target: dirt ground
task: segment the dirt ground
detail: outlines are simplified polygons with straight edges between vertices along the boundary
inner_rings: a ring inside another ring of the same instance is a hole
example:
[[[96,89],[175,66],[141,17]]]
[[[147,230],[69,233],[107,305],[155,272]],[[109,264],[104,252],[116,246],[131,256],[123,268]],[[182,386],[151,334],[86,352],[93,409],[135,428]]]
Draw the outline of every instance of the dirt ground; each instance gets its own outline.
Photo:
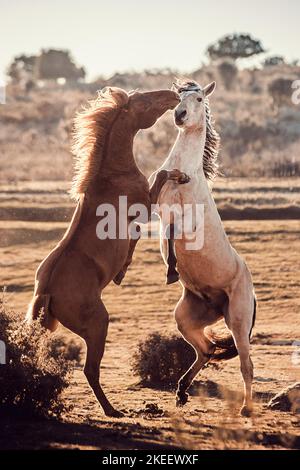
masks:
[[[255,412],[253,418],[241,418],[238,413],[242,399],[242,382],[237,358],[221,364],[219,370],[209,367],[199,375],[191,391],[190,400],[183,409],[176,409],[174,392],[143,388],[131,370],[132,357],[139,341],[154,331],[171,333],[176,330],[172,311],[180,295],[180,284],[166,286],[164,267],[160,257],[158,240],[143,240],[139,243],[132,266],[122,286],[109,285],[104,294],[104,300],[111,317],[106,350],[102,365],[102,381],[104,389],[114,405],[126,413],[123,419],[111,419],[104,416],[87,384],[80,367],[76,368],[71,386],[66,392],[66,400],[76,405],[63,422],[4,420],[1,426],[0,448],[36,449],[40,448],[121,449],[171,449],[175,448],[198,449],[265,449],[300,448],[300,417],[292,413],[269,410],[265,405],[273,395],[300,379],[300,352],[293,343],[300,340],[300,220],[229,220],[224,223],[232,244],[244,257],[252,271],[258,302],[257,319],[253,337],[252,354],[255,370],[254,386],[255,396]],[[13,308],[24,311],[32,293],[34,273],[38,264],[54,245],[67,225],[62,221],[42,222],[11,220],[7,217],[0,224],[0,285],[7,287],[6,302]],[[18,195],[5,193],[9,204],[28,206],[26,193],[22,204]],[[160,410],[159,414],[152,413],[149,404],[156,404]],[[59,333],[70,339],[71,333],[61,327]],[[52,201],[60,196],[52,193]],[[240,193],[244,189],[240,183]],[[0,205],[4,207],[3,197]],[[43,200],[43,194],[38,199]]]

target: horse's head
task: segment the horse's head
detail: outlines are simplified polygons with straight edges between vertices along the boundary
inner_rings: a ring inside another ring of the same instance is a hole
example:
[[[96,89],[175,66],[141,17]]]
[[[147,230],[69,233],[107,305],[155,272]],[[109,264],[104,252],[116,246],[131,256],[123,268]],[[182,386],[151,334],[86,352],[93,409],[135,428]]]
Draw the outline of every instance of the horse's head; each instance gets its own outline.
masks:
[[[196,82],[190,81],[183,81],[185,82],[174,83],[173,88],[179,93],[181,100],[175,110],[175,122],[178,127],[185,128],[195,129],[203,126],[206,111],[205,108],[205,98],[212,94],[215,88],[216,84],[215,82],[209,83],[206,87],[202,88]]]
[[[133,126],[135,130],[150,128],[157,120],[160,117],[169,109],[174,109],[180,100],[178,93],[170,90],[159,90],[161,91],[139,92],[137,91],[129,94],[129,98],[126,111],[129,119],[131,119]]]

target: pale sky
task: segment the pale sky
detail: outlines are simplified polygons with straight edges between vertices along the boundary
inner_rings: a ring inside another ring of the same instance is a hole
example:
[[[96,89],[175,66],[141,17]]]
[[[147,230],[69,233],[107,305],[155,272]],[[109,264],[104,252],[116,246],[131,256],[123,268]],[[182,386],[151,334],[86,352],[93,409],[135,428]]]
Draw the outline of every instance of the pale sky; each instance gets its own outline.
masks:
[[[300,0],[294,0],[180,0],[58,0],[0,0],[0,79],[13,56],[23,53],[35,54],[42,48],[58,48],[69,49],[78,64],[86,67],[88,78],[94,78],[100,74],[108,76],[117,71],[140,70],[147,68],[155,68],[168,67],[186,72],[192,71],[199,67],[205,56],[206,46],[225,34],[236,32],[248,32],[261,41],[270,54],[283,55],[289,60],[300,58]]]

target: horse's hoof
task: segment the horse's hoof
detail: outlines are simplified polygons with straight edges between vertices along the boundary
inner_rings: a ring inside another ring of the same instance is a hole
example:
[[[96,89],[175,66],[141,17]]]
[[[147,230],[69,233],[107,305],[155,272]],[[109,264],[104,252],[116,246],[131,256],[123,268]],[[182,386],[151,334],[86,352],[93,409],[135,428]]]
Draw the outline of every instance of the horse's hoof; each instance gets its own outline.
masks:
[[[186,174],[177,169],[175,169],[168,172],[168,178],[169,180],[173,180],[176,183],[181,184],[185,184],[189,182],[190,181],[190,177]]]
[[[109,417],[120,418],[124,417],[124,413],[121,412],[113,408],[114,409],[111,409],[105,412],[105,415]]]
[[[113,280],[113,281],[116,285],[120,285],[125,276],[125,272],[124,271],[120,271],[115,277]]]
[[[187,393],[183,393],[181,394],[176,396],[176,407],[182,407],[187,403],[189,395]]]
[[[185,184],[189,182],[190,182],[190,178],[187,174],[183,173],[182,174],[179,178],[178,181],[179,184]]]
[[[178,281],[179,279],[179,273],[176,272],[168,275],[167,274],[166,284],[169,285],[174,283]]]
[[[250,417],[252,415],[253,411],[253,409],[245,405],[244,404],[240,411],[241,416],[246,417]]]

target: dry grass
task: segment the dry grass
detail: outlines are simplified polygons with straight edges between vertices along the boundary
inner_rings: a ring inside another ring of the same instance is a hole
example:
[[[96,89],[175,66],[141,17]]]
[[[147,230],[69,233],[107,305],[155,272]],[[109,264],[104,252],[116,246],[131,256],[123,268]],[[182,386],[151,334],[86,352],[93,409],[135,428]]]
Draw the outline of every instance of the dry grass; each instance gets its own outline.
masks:
[[[172,312],[181,294],[180,285],[165,286],[165,269],[162,263],[158,240],[142,240],[138,245],[133,264],[129,270],[122,286],[109,285],[104,291],[104,300],[111,318],[106,349],[102,366],[101,379],[105,391],[115,406],[126,411],[126,416],[118,421],[104,417],[86,381],[81,368],[75,368],[74,376],[64,396],[66,406],[75,405],[74,409],[62,414],[63,422],[45,426],[44,422],[32,425],[30,420],[3,420],[3,432],[0,437],[0,448],[33,448],[130,449],[134,448],[161,449],[179,447],[199,449],[215,449],[234,448],[265,449],[300,448],[299,415],[266,408],[270,399],[299,379],[299,364],[294,363],[295,341],[300,339],[299,311],[300,307],[300,266],[298,261],[300,248],[300,220],[229,220],[224,223],[232,244],[245,258],[252,272],[258,301],[257,318],[252,345],[252,355],[255,373],[254,381],[255,415],[250,419],[241,418],[238,413],[242,402],[242,381],[237,358],[221,364],[219,369],[208,368],[202,371],[190,392],[190,401],[181,411],[176,408],[174,392],[166,388],[150,388],[139,382],[131,369],[132,361],[139,344],[154,332],[169,338],[177,332]],[[0,225],[0,286],[7,286],[6,300],[9,306],[18,311],[24,311],[32,295],[34,275],[37,265],[55,245],[66,227],[66,222],[9,220],[9,216]],[[299,179],[232,179],[218,181],[213,189],[221,208],[228,204],[242,208],[249,206],[260,208],[274,205],[283,211],[286,204],[299,207]],[[0,187],[0,207],[9,214],[18,209],[26,215],[28,207],[33,206],[39,210],[46,208],[53,212],[62,205],[70,205],[64,193],[67,184],[22,182],[17,185]],[[71,352],[81,350],[81,340],[61,327],[52,339],[63,338],[63,344],[71,344]],[[78,359],[82,367],[83,358],[81,351]]]

